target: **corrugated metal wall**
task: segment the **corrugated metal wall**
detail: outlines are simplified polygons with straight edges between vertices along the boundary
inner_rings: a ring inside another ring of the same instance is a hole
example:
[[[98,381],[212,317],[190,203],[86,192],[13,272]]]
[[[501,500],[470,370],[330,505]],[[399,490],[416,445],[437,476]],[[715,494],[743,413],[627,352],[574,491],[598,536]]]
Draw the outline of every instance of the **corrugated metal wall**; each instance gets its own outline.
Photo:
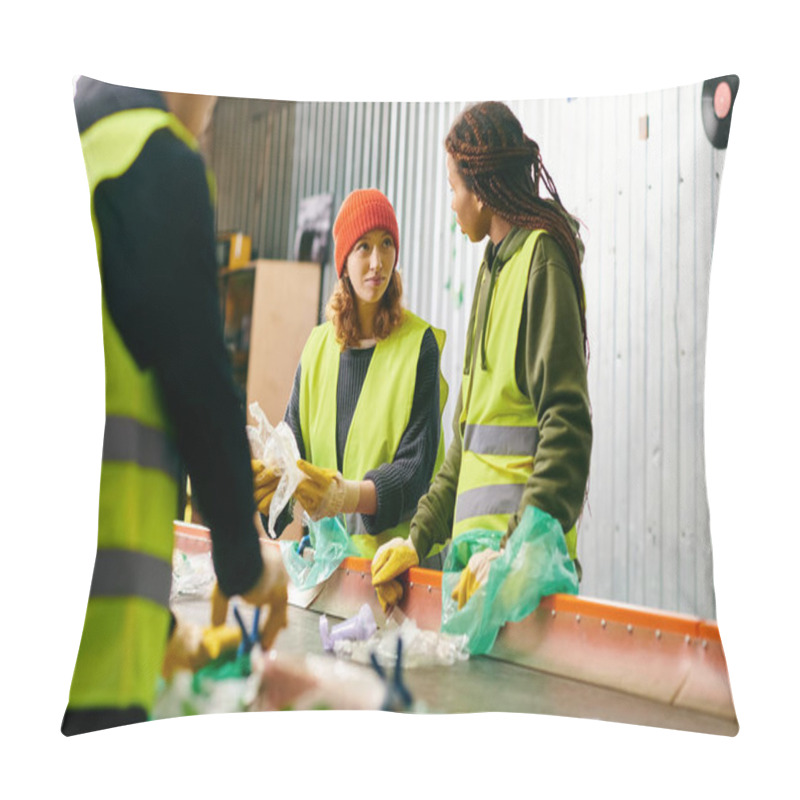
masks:
[[[565,204],[587,224],[585,272],[591,354],[590,385],[595,433],[589,501],[581,523],[579,551],[585,570],[583,593],[712,617],[715,611],[704,459],[703,394],[710,260],[724,152],[713,150],[702,129],[700,85],[647,94],[560,102],[511,104],[539,144]]]
[[[583,594],[711,617],[715,614],[704,464],[702,403],[710,256],[724,154],[713,150],[703,132],[700,111],[701,85],[661,92],[612,98],[509,102],[530,136],[537,140],[563,201],[585,224],[585,275],[591,355],[589,375],[595,433],[589,501],[579,529],[579,554],[584,567]],[[452,393],[444,416],[446,441],[450,442],[453,399],[458,390],[466,323],[483,246],[470,244],[458,229],[450,205],[442,142],[462,103],[290,103],[221,100],[215,118],[213,163],[219,179],[219,227],[250,231],[261,256],[291,257],[298,203],[305,196],[332,193],[335,209],[353,188],[377,186],[394,202],[400,226],[400,259],[408,307],[449,333],[442,365]],[[330,267],[323,282],[326,297],[334,282]]]
[[[254,257],[282,259],[286,257],[293,233],[290,214],[294,206],[286,200],[292,195],[294,158],[295,104],[264,100],[223,98],[218,102],[214,115],[209,159],[217,181],[217,231],[241,231],[251,235]]]

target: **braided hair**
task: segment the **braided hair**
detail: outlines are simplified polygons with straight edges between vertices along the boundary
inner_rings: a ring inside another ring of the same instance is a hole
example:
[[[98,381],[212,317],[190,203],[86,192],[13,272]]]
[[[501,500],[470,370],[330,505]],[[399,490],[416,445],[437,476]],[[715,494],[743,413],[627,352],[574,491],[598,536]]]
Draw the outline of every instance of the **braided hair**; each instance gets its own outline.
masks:
[[[544,166],[538,144],[525,134],[519,121],[506,104],[491,101],[476,104],[464,110],[453,124],[445,140],[445,149],[451,156],[468,189],[494,213],[516,226],[528,229],[544,229],[553,237],[565,255],[576,291],[584,344],[584,352],[588,359],[588,347],[584,290],[580,266],[583,255],[583,245],[580,238],[578,222],[566,212],[558,195],[554,182]],[[544,183],[553,200],[539,197],[539,181]]]

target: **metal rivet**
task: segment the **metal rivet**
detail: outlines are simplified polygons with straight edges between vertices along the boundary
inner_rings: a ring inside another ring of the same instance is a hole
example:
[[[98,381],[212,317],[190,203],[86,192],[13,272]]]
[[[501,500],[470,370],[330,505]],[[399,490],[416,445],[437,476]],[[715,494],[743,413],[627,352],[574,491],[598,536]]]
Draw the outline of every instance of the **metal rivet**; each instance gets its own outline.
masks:
[[[577,614],[576,617],[576,622],[580,624],[581,618],[580,614]]]
[[[427,589],[428,593],[432,593],[432,586],[428,585]]]
[[[411,581],[409,581],[409,588],[413,588],[414,587],[414,583]]]
[[[703,640],[702,642],[702,646],[704,649],[707,648],[708,644],[707,640]]]
[[[553,610],[551,610],[551,617],[555,617],[556,616],[556,612],[553,608]]]
[[[656,629],[655,633],[655,637],[658,639],[660,639],[662,634],[660,633],[662,632],[658,629]]]
[[[605,619],[601,619],[601,627],[605,629],[607,625],[606,621]]]
[[[632,624],[628,624],[627,627],[628,634],[633,632],[633,628]]]
[[[685,638],[685,643],[688,644],[691,642],[691,637],[688,635],[686,635]]]

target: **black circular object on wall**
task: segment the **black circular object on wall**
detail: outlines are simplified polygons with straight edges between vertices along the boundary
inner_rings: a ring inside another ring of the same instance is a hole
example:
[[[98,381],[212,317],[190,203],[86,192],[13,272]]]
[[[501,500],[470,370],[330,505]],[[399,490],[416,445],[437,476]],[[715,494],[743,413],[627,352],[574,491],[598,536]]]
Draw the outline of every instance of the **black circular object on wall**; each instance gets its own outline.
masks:
[[[711,144],[717,149],[723,149],[727,148],[733,104],[739,87],[739,78],[734,74],[713,79],[707,80],[703,83],[701,105],[704,130]]]

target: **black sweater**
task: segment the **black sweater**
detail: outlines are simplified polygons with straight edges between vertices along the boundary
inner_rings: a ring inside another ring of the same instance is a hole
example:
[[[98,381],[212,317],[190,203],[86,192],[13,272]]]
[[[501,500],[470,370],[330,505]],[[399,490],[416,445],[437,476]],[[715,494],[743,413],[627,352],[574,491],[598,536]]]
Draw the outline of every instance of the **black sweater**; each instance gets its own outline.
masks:
[[[374,515],[361,514],[366,532],[375,535],[411,517],[420,498],[428,490],[437,454],[440,432],[439,350],[434,334],[429,328],[423,335],[417,367],[416,381],[410,419],[392,462],[375,466],[361,478],[375,482],[377,497],[377,509]],[[374,351],[373,347],[362,349],[348,349],[341,353],[337,386],[336,442],[338,470],[342,468],[343,455],[352,420]],[[301,369],[298,365],[291,396],[284,418],[293,431],[301,456],[305,456],[299,409]],[[279,535],[292,518],[285,511],[276,522],[276,531]]]

